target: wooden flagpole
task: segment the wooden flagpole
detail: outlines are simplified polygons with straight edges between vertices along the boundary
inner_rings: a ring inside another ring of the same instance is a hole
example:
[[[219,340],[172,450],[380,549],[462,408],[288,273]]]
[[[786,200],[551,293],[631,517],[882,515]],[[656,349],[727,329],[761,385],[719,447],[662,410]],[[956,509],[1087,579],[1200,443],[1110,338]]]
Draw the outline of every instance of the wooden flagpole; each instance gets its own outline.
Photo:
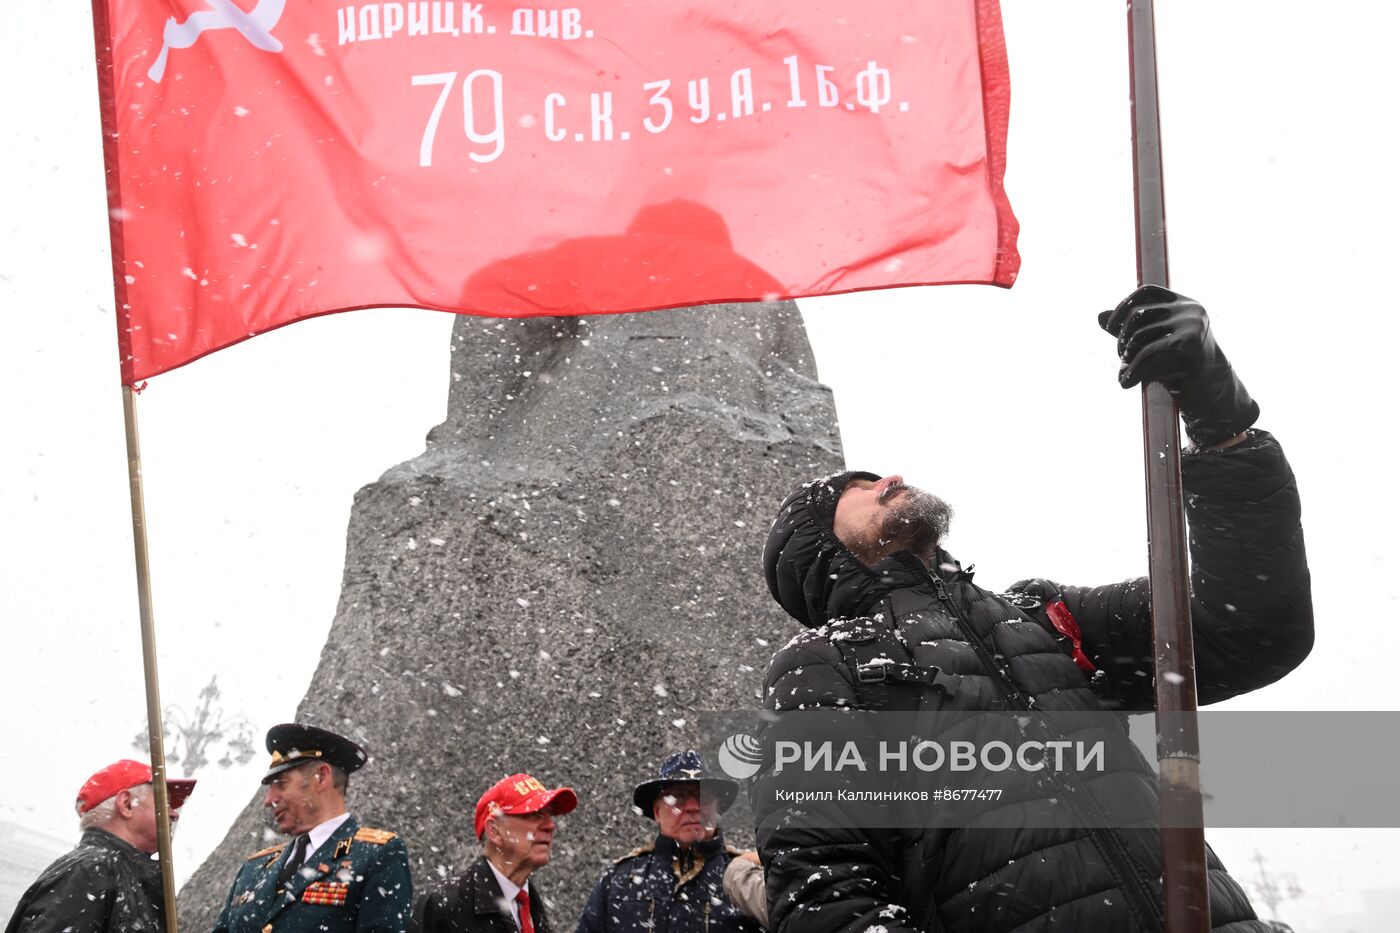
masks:
[[[145,680],[149,743],[157,814],[158,849],[163,889],[166,933],[178,933],[178,925],[173,865],[171,824],[163,737],[162,712],[159,689],[152,600],[145,521],[144,494],[134,389],[124,384],[122,388],[129,476],[131,509]]]
[[[1208,933],[1210,920],[1200,786],[1195,671],[1191,625],[1185,521],[1181,480],[1179,423],[1176,402],[1161,383],[1143,385],[1143,429],[1147,500],[1151,601],[1153,617],[1158,748],[1161,794],[1161,844],[1164,907],[1167,933]],[[1127,0],[1129,30],[1138,283],[1169,286],[1153,10],[1153,0]]]
[[[153,616],[140,451],[134,391],[127,380],[129,355],[128,322],[123,262],[122,209],[116,140],[115,103],[108,0],[92,0],[97,79],[103,138],[118,345],[123,374],[123,401],[137,589],[138,593],[152,779],[156,807],[157,841],[162,883],[164,916],[166,933],[179,933],[173,865],[171,824]]]

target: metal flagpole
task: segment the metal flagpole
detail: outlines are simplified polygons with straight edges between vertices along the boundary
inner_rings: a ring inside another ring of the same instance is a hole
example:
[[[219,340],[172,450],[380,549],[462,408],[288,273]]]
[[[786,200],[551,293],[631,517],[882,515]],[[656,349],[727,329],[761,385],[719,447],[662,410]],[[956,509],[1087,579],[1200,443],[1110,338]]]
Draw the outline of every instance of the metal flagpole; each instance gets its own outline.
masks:
[[[1196,683],[1191,626],[1185,522],[1181,482],[1179,421],[1176,402],[1161,383],[1143,385],[1143,428],[1147,500],[1151,601],[1153,621],[1161,803],[1161,844],[1166,933],[1207,933],[1210,921],[1199,775],[1199,745],[1196,724]],[[1169,285],[1152,0],[1128,0],[1138,284]]]
[[[122,210],[116,141],[115,101],[111,52],[111,30],[107,0],[92,0],[97,78],[103,137],[118,344],[124,379],[122,387],[135,560],[144,669],[149,741],[154,794],[166,933],[178,933],[178,925],[172,851],[169,802],[154,627],[145,520],[144,496],[134,391],[126,381],[129,348],[126,291],[123,268]]]
[[[169,802],[163,741],[162,709],[160,701],[153,613],[145,522],[144,494],[134,390],[129,386],[122,385],[131,508],[145,680],[149,742],[157,814],[158,848],[164,898],[165,925],[167,933],[178,933],[178,926],[173,865]]]

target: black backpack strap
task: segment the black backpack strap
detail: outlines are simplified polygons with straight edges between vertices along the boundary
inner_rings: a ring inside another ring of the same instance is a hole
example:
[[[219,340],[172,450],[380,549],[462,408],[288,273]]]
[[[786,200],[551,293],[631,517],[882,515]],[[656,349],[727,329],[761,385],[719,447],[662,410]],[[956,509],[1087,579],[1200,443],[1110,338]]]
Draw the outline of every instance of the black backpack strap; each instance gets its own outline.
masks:
[[[832,621],[828,626],[827,638],[840,652],[854,686],[858,708],[872,710],[895,708],[894,685],[910,687],[920,693],[929,689],[950,695],[957,691],[962,676],[945,674],[938,668],[918,665],[913,662],[907,648],[886,620],[895,618],[887,603],[884,613],[876,616]],[[918,696],[905,696],[904,700],[917,707]]]
[[[892,663],[885,661],[874,661],[857,666],[857,684],[904,683],[918,685],[950,695],[956,692],[962,680],[962,675],[945,674],[939,667],[924,667],[909,663]]]

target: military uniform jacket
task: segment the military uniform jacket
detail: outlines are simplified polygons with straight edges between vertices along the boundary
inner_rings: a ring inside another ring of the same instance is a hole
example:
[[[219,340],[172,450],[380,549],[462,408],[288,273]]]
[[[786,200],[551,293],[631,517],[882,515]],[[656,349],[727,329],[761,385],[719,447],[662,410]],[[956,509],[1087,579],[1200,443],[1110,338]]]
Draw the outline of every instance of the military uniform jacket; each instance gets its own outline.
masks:
[[[408,925],[412,900],[411,880],[406,848],[402,840],[391,832],[359,827],[353,816],[344,822],[321,847],[308,854],[300,870],[294,873],[285,890],[277,887],[277,877],[285,857],[286,843],[250,855],[238,873],[213,933],[403,933]]]
[[[763,929],[756,921],[740,912],[723,891],[723,877],[728,863],[740,853],[725,846],[718,832],[713,838],[697,843],[686,853],[669,837],[662,836],[618,860],[596,884],[574,933],[758,933]]]

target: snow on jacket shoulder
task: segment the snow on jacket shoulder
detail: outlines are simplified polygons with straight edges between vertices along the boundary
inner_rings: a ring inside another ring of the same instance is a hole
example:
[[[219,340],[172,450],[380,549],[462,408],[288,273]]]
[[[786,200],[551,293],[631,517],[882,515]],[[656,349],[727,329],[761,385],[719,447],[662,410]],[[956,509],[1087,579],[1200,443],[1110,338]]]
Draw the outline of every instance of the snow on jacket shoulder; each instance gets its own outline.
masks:
[[[581,914],[575,933],[762,933],[760,924],[745,914],[725,895],[723,882],[727,866],[738,853],[725,845],[721,831],[684,851],[673,839],[662,836],[616,860],[597,882]]]

